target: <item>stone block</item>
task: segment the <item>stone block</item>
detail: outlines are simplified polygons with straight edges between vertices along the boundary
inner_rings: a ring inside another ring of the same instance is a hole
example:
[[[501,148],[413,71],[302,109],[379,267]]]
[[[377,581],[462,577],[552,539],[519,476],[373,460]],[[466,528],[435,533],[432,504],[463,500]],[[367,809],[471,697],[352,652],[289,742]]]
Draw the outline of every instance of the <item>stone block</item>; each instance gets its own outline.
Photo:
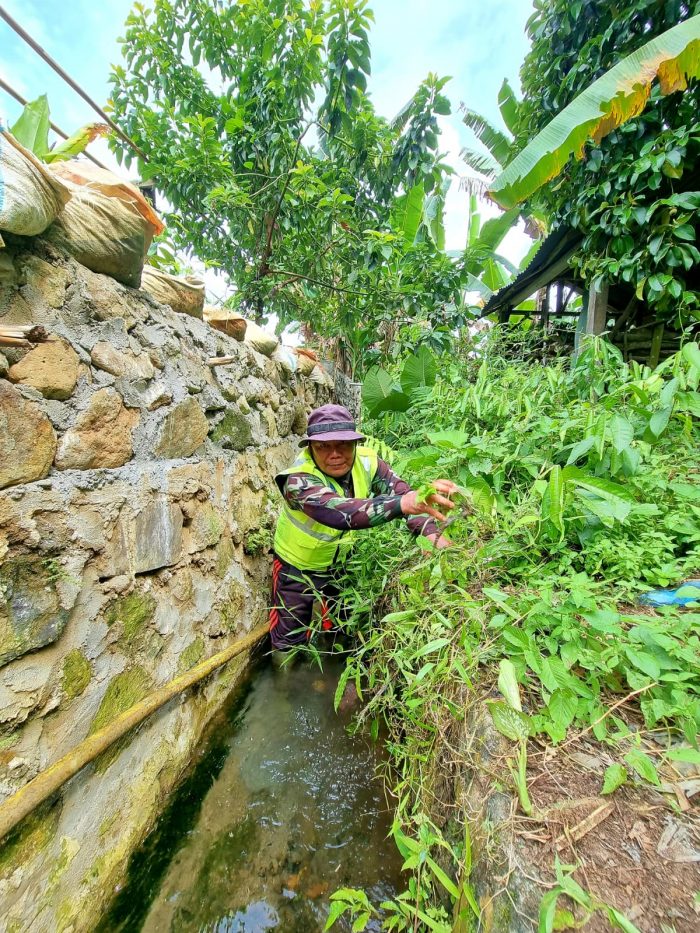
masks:
[[[124,377],[132,381],[143,379],[147,380],[153,378],[155,374],[155,369],[147,353],[135,354],[131,352],[124,352],[117,349],[109,343],[102,341],[94,345],[91,352],[91,359],[92,365],[117,377]]]
[[[133,527],[134,557],[133,570],[137,573],[147,572],[175,564],[179,561],[182,550],[183,515],[180,507],[161,497],[150,502],[135,516]]]
[[[0,666],[27,653],[54,642],[60,635],[65,627],[68,617],[68,611],[61,608],[59,596],[56,587],[56,570],[51,562],[31,557],[17,557],[3,562],[0,568]]]
[[[241,451],[252,444],[253,440],[252,426],[248,416],[236,408],[231,408],[213,430],[211,436],[212,441],[224,448]]]
[[[69,276],[66,268],[49,263],[37,256],[33,255],[25,259],[22,265],[22,277],[25,283],[22,293],[32,307],[37,305],[52,309],[60,309],[64,304],[69,281]]]
[[[0,380],[0,473],[0,488],[41,479],[48,474],[56,449],[56,435],[49,420],[36,404],[26,399],[12,386],[4,380]]]
[[[128,461],[133,455],[132,432],[139,419],[138,414],[125,408],[118,393],[109,387],[94,393],[91,397],[88,407],[78,418],[75,426],[64,434],[59,444],[55,460],[56,468],[60,470],[76,469],[83,470],[119,467]]]
[[[17,363],[10,367],[8,377],[13,383],[21,383],[34,387],[47,399],[66,400],[72,395],[78,380],[80,359],[78,355],[67,341],[55,339],[37,345],[32,349]]]
[[[188,398],[177,405],[168,414],[163,424],[155,452],[158,457],[165,459],[175,459],[189,457],[199,448],[206,438],[209,430],[209,423],[201,407],[194,398]]]

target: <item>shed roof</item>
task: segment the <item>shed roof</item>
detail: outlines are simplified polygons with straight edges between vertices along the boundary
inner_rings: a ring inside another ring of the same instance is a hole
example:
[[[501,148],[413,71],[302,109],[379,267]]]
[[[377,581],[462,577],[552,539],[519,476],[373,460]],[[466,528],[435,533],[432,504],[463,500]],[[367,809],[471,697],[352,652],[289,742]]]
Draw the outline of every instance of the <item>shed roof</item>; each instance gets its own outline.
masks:
[[[509,284],[491,296],[481,312],[483,317],[505,307],[513,308],[531,296],[541,288],[562,277],[563,273],[569,268],[569,260],[581,242],[583,234],[568,227],[560,227],[548,236],[528,266]]]

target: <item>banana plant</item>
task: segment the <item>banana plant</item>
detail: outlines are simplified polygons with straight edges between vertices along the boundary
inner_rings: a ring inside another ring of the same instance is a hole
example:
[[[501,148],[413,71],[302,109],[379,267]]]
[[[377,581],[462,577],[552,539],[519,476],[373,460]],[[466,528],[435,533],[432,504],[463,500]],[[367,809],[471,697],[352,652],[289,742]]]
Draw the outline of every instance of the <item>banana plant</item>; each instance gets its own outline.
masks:
[[[82,127],[67,139],[51,148],[49,147],[48,138],[50,126],[50,111],[47,97],[45,94],[26,104],[20,116],[9,130],[19,143],[45,163],[68,160],[83,152],[92,141],[109,133],[109,128],[106,124],[92,123]]]
[[[648,100],[652,83],[658,78],[661,94],[666,95],[686,88],[689,79],[700,77],[700,15],[696,15],[656,37],[622,60],[572,101],[515,157],[490,185],[487,195],[504,209],[510,209],[521,203],[546,183],[559,175],[572,154],[579,160],[583,155],[585,144],[590,138],[596,142],[642,111]]]

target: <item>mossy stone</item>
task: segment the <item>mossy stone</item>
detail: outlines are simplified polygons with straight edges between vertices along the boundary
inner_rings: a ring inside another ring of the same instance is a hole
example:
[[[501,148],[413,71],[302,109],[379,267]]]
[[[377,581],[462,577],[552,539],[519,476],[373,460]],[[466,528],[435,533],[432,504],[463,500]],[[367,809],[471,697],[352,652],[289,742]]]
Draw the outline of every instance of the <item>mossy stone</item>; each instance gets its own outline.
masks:
[[[19,557],[2,562],[0,569],[0,666],[23,655],[52,643],[58,639],[65,628],[69,613],[61,607],[56,587],[56,575],[45,560],[34,557]]]
[[[224,536],[220,541],[217,548],[216,559],[216,565],[215,570],[217,575],[221,580],[225,577],[234,557],[234,547],[232,539],[228,536]]]
[[[91,668],[89,662],[83,653],[78,649],[73,649],[64,659],[62,679],[62,685],[65,696],[69,699],[73,699],[82,694],[90,682],[91,678]]]
[[[107,725],[146,696],[151,686],[151,678],[142,667],[135,665],[113,678],[110,683],[90,727],[89,734],[93,734]],[[125,736],[116,742],[95,760],[95,770],[99,773],[103,772],[118,756],[129,741],[129,736]]]
[[[211,433],[211,439],[216,443],[225,448],[241,451],[253,444],[252,428],[248,419],[244,413],[238,410],[233,409],[228,412]]]
[[[133,641],[142,630],[146,624],[153,619],[156,608],[156,600],[151,594],[135,592],[119,599],[112,603],[105,616],[108,625],[112,625],[118,622],[122,622],[124,637],[127,642]]]
[[[203,657],[205,648],[203,636],[199,635],[183,650],[178,660],[178,673],[184,673],[198,663]]]
[[[245,596],[242,586],[238,582],[234,581],[229,585],[228,598],[219,609],[221,618],[229,631],[234,632],[239,626],[241,614],[245,601]]]
[[[115,676],[110,682],[100,705],[90,727],[89,734],[97,732],[144,697],[148,692],[152,679],[142,667],[136,665]]]
[[[47,802],[39,807],[25,819],[4,839],[0,848],[0,879],[8,879],[18,866],[27,867],[35,856],[46,848],[55,836],[60,816],[61,805]]]

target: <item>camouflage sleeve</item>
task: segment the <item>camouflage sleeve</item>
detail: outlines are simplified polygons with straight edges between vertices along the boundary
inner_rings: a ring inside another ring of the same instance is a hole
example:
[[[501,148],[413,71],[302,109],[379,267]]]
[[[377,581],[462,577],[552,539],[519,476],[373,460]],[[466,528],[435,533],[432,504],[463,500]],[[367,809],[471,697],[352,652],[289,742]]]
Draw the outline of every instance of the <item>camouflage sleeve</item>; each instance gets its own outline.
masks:
[[[332,489],[318,482],[318,478],[310,474],[295,473],[288,476],[284,489],[285,500],[292,509],[299,510],[320,523],[336,529],[345,530],[358,530],[377,526],[402,516],[400,501],[401,494],[380,494],[368,499],[344,497]]]
[[[401,496],[411,490],[411,486],[393,472],[387,463],[380,459],[378,459],[378,468],[372,483],[372,492],[377,496],[396,495]],[[434,519],[420,516],[411,516],[406,519],[407,528],[416,536],[421,535],[429,536],[440,532]]]

